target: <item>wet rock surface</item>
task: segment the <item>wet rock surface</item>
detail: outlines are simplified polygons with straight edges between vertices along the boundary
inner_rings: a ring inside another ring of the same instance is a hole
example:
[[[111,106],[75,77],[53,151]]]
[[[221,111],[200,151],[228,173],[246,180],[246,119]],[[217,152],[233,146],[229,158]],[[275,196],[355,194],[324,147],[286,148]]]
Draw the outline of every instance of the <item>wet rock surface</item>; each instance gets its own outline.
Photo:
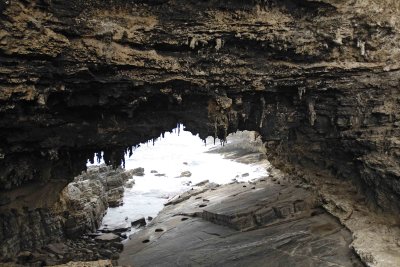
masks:
[[[131,225],[135,227],[139,227],[144,226],[146,225],[146,221],[144,217],[142,218],[140,218],[131,222]]]
[[[196,266],[264,266],[267,261],[269,266],[364,266],[349,247],[352,240],[350,232],[333,217],[323,210],[312,192],[302,188],[300,184],[282,185],[265,180],[252,183],[236,183],[211,189],[205,185],[184,201],[171,203],[142,231],[130,236],[118,261],[119,265],[148,266],[171,266],[175,265]]]

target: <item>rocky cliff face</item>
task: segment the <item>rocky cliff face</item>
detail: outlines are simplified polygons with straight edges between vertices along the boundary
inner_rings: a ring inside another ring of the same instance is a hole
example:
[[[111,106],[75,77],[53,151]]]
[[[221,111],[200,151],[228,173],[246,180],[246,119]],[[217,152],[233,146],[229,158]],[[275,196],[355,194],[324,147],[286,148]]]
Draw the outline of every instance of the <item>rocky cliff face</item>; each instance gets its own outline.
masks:
[[[369,201],[382,210],[400,210],[399,162],[400,150],[399,36],[399,3],[394,0],[304,0],[200,1],[166,0],[70,1],[48,0],[25,1],[19,0],[0,0],[0,189],[6,190],[20,186],[30,181],[47,181],[57,179],[69,179],[85,168],[86,160],[103,150],[105,162],[119,166],[125,152],[131,151],[136,144],[157,137],[165,130],[171,130],[179,121],[202,137],[213,135],[221,137],[238,129],[257,130],[268,143],[268,148],[276,165],[283,163],[313,170],[329,170],[338,178],[354,180],[366,194]]]
[[[0,206],[0,261],[13,259],[17,255],[20,263],[27,264],[45,260],[47,266],[51,263],[64,262],[74,259],[90,259],[94,260],[111,256],[106,253],[96,257],[92,252],[81,255],[76,255],[81,253],[79,244],[84,242],[83,247],[89,247],[87,241],[92,241],[87,237],[82,239],[86,234],[95,232],[99,227],[109,205],[121,202],[124,190],[123,185],[134,175],[141,174],[134,170],[126,171],[119,169],[114,170],[106,165],[97,167],[92,167],[86,172],[74,178],[74,180],[65,187],[65,183],[53,182],[46,185],[34,184],[10,191],[3,194],[3,199],[8,199],[9,203]],[[55,251],[45,245],[61,242],[65,245]],[[70,254],[56,259],[41,254],[66,254]],[[76,247],[67,248],[69,243],[73,243]]]

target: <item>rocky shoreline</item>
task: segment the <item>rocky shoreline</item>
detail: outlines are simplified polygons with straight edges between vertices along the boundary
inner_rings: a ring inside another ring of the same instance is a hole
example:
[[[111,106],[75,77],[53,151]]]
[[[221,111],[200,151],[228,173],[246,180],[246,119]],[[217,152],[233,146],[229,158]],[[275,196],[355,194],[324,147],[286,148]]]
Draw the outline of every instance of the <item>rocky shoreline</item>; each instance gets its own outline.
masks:
[[[210,135],[221,139],[238,130],[257,131],[268,149],[266,153],[272,165],[286,173],[282,178],[309,186],[323,207],[351,231],[353,241],[349,244],[368,266],[400,266],[400,90],[400,2],[396,0],[239,0],[222,1],[166,0],[31,0],[0,0],[0,243],[0,258],[7,260],[30,258],[35,249],[64,242],[69,237],[81,237],[82,233],[95,231],[107,206],[121,204],[122,189],[118,180],[114,186],[95,181],[73,181],[87,166],[87,161],[96,157],[115,168],[125,164],[125,154],[132,154],[139,144],[155,138],[181,124],[204,140]],[[168,206],[185,205],[194,197],[185,194],[186,201]],[[60,192],[71,182],[75,182],[67,188],[60,203]],[[277,177],[271,177],[272,184],[283,182]],[[85,197],[93,193],[101,196]]]
[[[286,176],[274,176],[260,179],[251,183],[234,183],[221,186],[207,183],[170,202],[162,212],[143,230],[132,235],[126,243],[118,261],[118,265],[149,266],[261,266],[268,260],[268,266],[364,266],[355,253],[349,246],[352,241],[351,233],[323,209],[316,196],[306,184],[290,179]]]
[[[122,222],[121,227],[99,227],[107,207],[121,205],[124,187],[134,186],[134,176],[144,175],[143,167],[128,171],[102,166],[94,166],[75,178],[62,192],[59,199],[53,207],[51,216],[40,210],[36,211],[52,219],[48,221],[56,231],[51,240],[42,239],[43,245],[30,249],[23,249],[13,257],[2,258],[9,262],[0,265],[23,265],[38,266],[49,265],[72,266],[113,266],[124,265],[144,266],[153,265],[168,266],[176,264],[208,266],[212,265],[229,266],[258,265],[267,260],[272,261],[268,266],[396,266],[399,261],[399,234],[395,219],[388,216],[383,220],[379,215],[366,208],[363,198],[349,182],[331,179],[318,172],[311,173],[289,170],[290,175],[272,166],[266,158],[266,150],[260,138],[248,132],[232,135],[228,144],[213,149],[209,153],[219,153],[230,159],[248,164],[258,164],[268,169],[268,176],[246,183],[233,179],[231,184],[221,185],[206,181],[192,186],[191,190],[170,199],[156,218],[139,218]],[[127,238],[128,229],[147,226]],[[210,253],[210,251],[223,251],[224,253]],[[333,193],[340,190],[341,194]],[[286,166],[280,166],[284,171]]]
[[[70,261],[92,261],[104,259],[114,260],[118,258],[118,252],[122,251],[123,246],[120,241],[128,237],[119,229],[104,229],[97,231],[109,206],[122,205],[124,186],[134,184],[133,176],[142,176],[144,171],[142,168],[126,171],[120,168],[115,170],[111,167],[102,165],[89,167],[88,171],[78,176],[62,190],[58,200],[51,207],[34,207],[35,203],[31,203],[31,207],[26,206],[30,204],[20,199],[29,199],[29,195],[24,195],[19,191],[9,195],[16,195],[20,200],[20,207],[17,207],[15,201],[12,207],[1,206],[0,213],[2,217],[0,226],[1,232],[10,234],[0,236],[1,243],[0,260],[5,264],[27,265],[34,266],[53,265],[66,263]]]
[[[179,232],[178,227],[171,230],[172,238],[163,236],[168,232],[163,225],[167,224],[167,229],[171,228],[168,224],[169,220],[175,220],[175,216],[187,218],[183,223],[190,219],[202,227],[216,228],[208,224],[224,225],[237,231],[257,231],[262,228],[274,227],[275,223],[265,224],[254,218],[261,218],[257,213],[260,208],[258,201],[266,197],[265,193],[259,197],[238,195],[232,193],[234,188],[252,191],[261,189],[274,191],[274,187],[278,186],[277,195],[282,198],[288,197],[286,189],[290,192],[290,198],[297,192],[301,192],[293,203],[302,203],[302,199],[310,197],[312,205],[304,207],[310,214],[319,215],[330,219],[337,229],[342,229],[351,257],[347,258],[349,266],[397,266],[400,261],[400,234],[396,217],[390,214],[381,214],[368,208],[365,197],[356,190],[356,186],[349,181],[338,180],[327,173],[288,168],[281,164],[278,169],[270,165],[265,155],[268,152],[260,139],[252,139],[244,138],[243,132],[229,137],[232,142],[213,150],[214,153],[221,153],[227,158],[248,164],[255,163],[263,165],[269,172],[269,176],[249,184],[233,182],[229,185],[218,186],[207,183],[193,190],[176,197],[168,202],[165,208],[145,230],[133,235],[125,245],[119,264],[133,262],[140,266],[145,262],[150,261],[157,265],[157,258],[164,258],[160,255],[151,258],[149,254],[157,251],[176,237],[192,234],[193,240],[187,242],[203,244],[192,233],[198,231],[188,226],[183,226],[186,232]],[[229,212],[229,205],[235,205],[231,210],[231,214],[245,214],[244,218],[250,218],[250,226],[246,224],[242,225],[243,221],[227,219],[225,212]],[[180,255],[190,263],[190,257],[179,252],[179,249],[185,250],[187,243],[183,247],[175,246],[176,251],[169,251],[171,263]],[[279,221],[283,219],[280,212],[275,208],[280,202],[273,202],[261,205],[265,209],[272,208]],[[293,204],[293,208],[286,209],[293,212],[294,221],[300,221],[306,219],[294,210],[297,204]],[[228,204],[220,201],[228,196],[237,196],[237,203],[231,198]],[[216,245],[211,242],[206,245],[212,247]],[[246,208],[246,201],[252,209]],[[144,239],[150,242],[141,243]],[[218,263],[218,257],[213,259]],[[295,266],[301,266],[294,263],[290,263]],[[175,224],[182,224],[178,220]],[[213,263],[210,259],[209,265]]]

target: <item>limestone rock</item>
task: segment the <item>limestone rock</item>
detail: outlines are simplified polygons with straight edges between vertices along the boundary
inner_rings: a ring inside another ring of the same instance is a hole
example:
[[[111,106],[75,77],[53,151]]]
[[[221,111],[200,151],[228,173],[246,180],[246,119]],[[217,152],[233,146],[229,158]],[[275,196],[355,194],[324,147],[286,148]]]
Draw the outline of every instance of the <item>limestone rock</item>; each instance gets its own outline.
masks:
[[[120,239],[121,238],[117,235],[112,233],[105,233],[107,234],[103,234],[95,238],[96,241],[101,242],[108,242],[119,241]]]
[[[396,0],[375,0],[335,1],[331,0],[267,1],[219,1],[153,0],[146,4],[141,1],[42,1],[2,0],[0,4],[0,188],[2,195],[13,189],[29,190],[31,184],[54,187],[48,191],[50,200],[63,189],[53,184],[69,181],[86,169],[86,163],[96,158],[116,168],[124,164],[124,155],[134,153],[135,147],[149,140],[154,140],[180,123],[204,139],[209,135],[224,140],[227,135],[239,129],[257,130],[268,148],[268,156],[274,164],[292,173],[306,169],[314,173],[328,173],[340,179],[354,182],[365,199],[365,206],[391,214],[398,214],[400,210],[399,164],[400,158],[400,110],[399,105],[400,13]],[[0,232],[9,233],[9,229],[18,228],[13,234],[28,232],[25,242],[19,242],[9,237],[0,237],[6,254],[42,243],[37,238],[48,240],[44,231],[23,228],[25,224],[16,218],[27,215],[41,229],[47,218],[57,225],[65,219],[45,216],[49,201],[41,201],[20,214],[4,213]],[[89,193],[87,185],[99,188],[96,182],[75,181],[76,185],[69,192],[80,209],[86,208],[76,196]],[[113,189],[122,186],[122,178],[110,177]],[[67,222],[72,226],[82,220],[86,226],[93,222],[72,218]],[[3,198],[1,207],[18,202],[15,198],[10,201]],[[92,204],[101,209],[101,200],[93,200]],[[103,177],[101,183],[109,178]]]
[[[181,173],[179,177],[179,178],[184,177],[191,177],[192,175],[193,174],[189,171],[185,171]]]
[[[178,261],[187,266],[200,264],[206,266],[210,265],[227,266],[235,265],[246,266],[263,266],[267,261],[269,266],[309,266],[318,265],[363,266],[355,254],[349,247],[351,240],[351,234],[332,217],[315,205],[315,197],[311,192],[297,188],[293,185],[284,188],[278,185],[274,185],[264,182],[259,185],[260,190],[254,191],[244,188],[240,184],[224,185],[215,190],[208,189],[185,200],[168,205],[145,229],[130,236],[117,263],[121,265],[131,264],[136,265],[159,265],[166,266],[173,265]],[[203,204],[205,199],[210,199],[205,208],[199,209],[199,204]],[[312,212],[318,210],[318,214]]]
[[[144,170],[145,172],[144,168],[138,167],[140,168],[133,169],[131,173],[133,176],[144,176]]]
[[[157,0],[147,6],[135,2],[127,8],[125,1],[51,1],[39,6],[19,0],[1,2],[0,58],[3,64],[0,70],[1,91],[0,156],[0,186],[2,190],[19,187],[29,181],[70,180],[86,168],[86,162],[95,156],[116,167],[124,164],[124,155],[133,153],[135,146],[158,137],[162,133],[175,127],[178,122],[185,123],[192,132],[204,139],[210,135],[222,139],[238,129],[257,130],[268,145],[269,156],[277,165],[287,163],[291,169],[298,167],[330,171],[340,178],[356,180],[366,192],[369,201],[379,208],[396,212],[400,209],[400,192],[396,182],[398,178],[399,145],[398,68],[396,59],[400,57],[399,40],[399,10],[391,0],[384,0],[379,5],[376,0],[349,1],[247,1],[194,3],[181,0],[175,1]],[[185,23],[196,25],[190,28]]]
[[[82,262],[76,261],[72,261],[65,264],[57,265],[53,265],[56,267],[110,267],[114,266],[111,260],[100,260],[98,261]]]
[[[121,185],[120,187],[111,189],[107,193],[107,201],[109,206],[112,207],[117,207],[122,205],[123,203],[123,199],[124,189]]]

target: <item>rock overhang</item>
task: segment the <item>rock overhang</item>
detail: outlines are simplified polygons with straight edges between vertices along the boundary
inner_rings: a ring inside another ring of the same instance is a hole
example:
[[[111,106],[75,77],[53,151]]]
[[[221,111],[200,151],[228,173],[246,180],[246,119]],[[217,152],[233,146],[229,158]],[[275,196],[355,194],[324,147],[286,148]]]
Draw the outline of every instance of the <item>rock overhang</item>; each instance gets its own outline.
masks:
[[[285,162],[303,168],[327,169],[339,177],[360,182],[370,199],[382,209],[398,209],[400,190],[396,184],[399,155],[398,101],[399,69],[395,62],[399,55],[397,22],[393,17],[396,7],[393,3],[382,10],[376,1],[363,2],[333,1],[178,1],[76,1],[10,1],[8,5],[0,5],[2,28],[0,32],[0,82],[1,86],[0,99],[0,177],[2,190],[22,185],[30,180],[43,181],[56,178],[71,178],[85,168],[86,160],[100,151],[105,151],[107,164],[119,165],[127,148],[156,137],[183,122],[190,131],[204,138],[209,135],[222,137],[237,130],[257,130],[268,144],[270,153],[277,164]],[[380,12],[386,16],[373,17]]]

